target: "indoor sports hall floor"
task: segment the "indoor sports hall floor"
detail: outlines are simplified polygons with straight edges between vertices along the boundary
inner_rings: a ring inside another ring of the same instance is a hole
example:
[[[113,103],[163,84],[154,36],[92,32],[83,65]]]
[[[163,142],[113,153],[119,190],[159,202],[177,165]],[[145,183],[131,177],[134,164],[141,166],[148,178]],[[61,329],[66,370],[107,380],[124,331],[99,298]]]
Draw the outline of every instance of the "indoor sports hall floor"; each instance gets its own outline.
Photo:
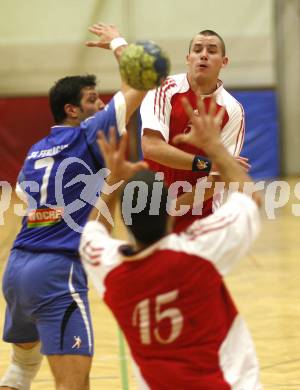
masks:
[[[235,301],[246,320],[253,336],[261,366],[261,378],[265,390],[300,390],[300,241],[299,237],[300,225],[300,217],[292,216],[292,204],[300,204],[300,200],[292,196],[289,202],[285,207],[275,211],[276,219],[272,220],[266,218],[266,212],[262,210],[263,220],[262,233],[249,253],[227,279],[227,284]],[[95,292],[92,288],[90,296],[95,335],[95,355],[91,375],[91,389],[117,390],[122,389],[118,335],[117,327],[111,315],[98,298]],[[18,217],[14,216],[12,207],[4,214],[4,226],[0,226],[0,273],[2,277],[4,265],[12,242],[19,226]],[[42,367],[32,386],[32,390],[49,390],[54,388],[52,378],[46,360],[44,360]],[[0,376],[2,375],[9,360],[10,347],[0,340]],[[126,359],[128,370],[129,389],[136,389],[130,368],[130,363],[128,353]],[[1,295],[0,300],[0,322],[2,327],[4,315],[4,302]],[[300,178],[294,178],[289,181],[292,192]],[[13,198],[11,205],[15,202]]]

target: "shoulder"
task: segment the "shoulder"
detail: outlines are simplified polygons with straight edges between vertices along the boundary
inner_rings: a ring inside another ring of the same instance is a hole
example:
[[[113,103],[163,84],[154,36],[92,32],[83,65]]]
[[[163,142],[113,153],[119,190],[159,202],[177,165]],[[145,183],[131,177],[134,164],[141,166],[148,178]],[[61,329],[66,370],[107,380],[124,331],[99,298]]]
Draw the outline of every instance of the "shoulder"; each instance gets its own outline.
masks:
[[[95,266],[100,265],[104,266],[109,268],[117,266],[120,262],[120,258],[119,247],[125,243],[115,239],[111,237],[106,229],[102,224],[97,221],[88,221],[84,227],[81,237],[79,249],[79,252],[84,263]]]
[[[31,160],[39,151],[45,149],[48,143],[48,139],[49,135],[48,135],[31,146],[27,153],[26,158],[25,156],[24,165],[27,160]]]
[[[260,217],[258,208],[255,202],[247,195],[235,192],[231,194],[227,202],[223,205],[213,214],[208,217],[196,221],[182,234],[186,240],[185,247],[194,252],[202,255],[202,257],[212,262],[215,266],[221,275],[226,275],[234,266],[247,252],[260,231]]]
[[[232,192],[229,196],[226,202],[211,215],[206,218],[196,221],[184,232],[189,235],[202,237],[202,239],[209,236],[213,237],[215,234],[220,235],[221,230],[226,233],[227,239],[231,234],[233,237],[242,236],[244,240],[247,236],[250,241],[250,236],[249,232],[251,229],[252,221],[255,226],[255,230],[257,231],[260,225],[260,219],[259,210],[257,205],[250,196],[240,192]],[[217,246],[217,241],[213,244]]]
[[[188,90],[189,86],[185,72],[181,74],[173,75],[166,78],[166,79],[161,86],[147,93],[155,95],[156,99],[168,97],[170,97],[179,92],[184,92]]]
[[[189,88],[189,84],[187,78],[186,73],[182,73],[180,74],[172,75],[167,78],[161,86],[156,90],[163,92],[168,92],[169,90],[169,94],[174,94],[178,92],[184,92],[188,90]]]
[[[149,91],[146,95],[141,105],[141,112],[142,116],[147,115],[152,112],[148,110],[154,107],[154,113],[157,113],[157,110],[159,110],[159,113],[163,112],[167,109],[166,104],[168,107],[168,102],[170,102],[172,96],[182,89],[187,81],[186,74],[178,74],[176,75],[172,75],[166,78],[162,85],[154,89]]]
[[[161,86],[154,90],[149,92],[146,97],[146,102],[149,93],[149,102],[152,97],[152,103],[153,105],[165,108],[167,102],[171,101],[172,97],[178,93],[183,93],[189,90],[189,84],[185,73],[181,73],[183,74],[179,74],[173,75],[168,77]]]
[[[161,86],[155,89],[148,92],[142,103],[141,108],[141,112],[142,118],[144,118],[156,116],[163,123],[167,123],[168,121],[166,118],[169,116],[172,108],[172,101],[173,97],[179,93],[183,93],[189,90],[189,85],[186,74],[182,72],[182,74],[173,75],[168,77]],[[148,127],[152,128],[152,126],[146,125],[143,127]]]
[[[242,104],[231,94],[224,88],[223,83],[218,89],[216,92],[216,97],[217,103],[218,103],[226,107],[226,111],[227,111],[229,115],[232,114],[238,114],[243,116],[244,114],[244,110]]]

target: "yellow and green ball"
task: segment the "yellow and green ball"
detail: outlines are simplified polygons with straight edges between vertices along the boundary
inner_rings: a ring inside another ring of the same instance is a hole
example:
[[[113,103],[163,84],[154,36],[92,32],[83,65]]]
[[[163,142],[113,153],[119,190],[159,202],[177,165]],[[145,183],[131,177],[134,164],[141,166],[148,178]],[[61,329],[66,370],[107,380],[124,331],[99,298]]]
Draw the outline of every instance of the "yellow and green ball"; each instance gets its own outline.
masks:
[[[151,41],[138,41],[138,42],[128,45],[123,52],[120,59],[120,71],[122,79],[133,88],[140,90],[149,90],[161,85],[169,74],[170,70],[170,61],[168,55],[155,43]]]

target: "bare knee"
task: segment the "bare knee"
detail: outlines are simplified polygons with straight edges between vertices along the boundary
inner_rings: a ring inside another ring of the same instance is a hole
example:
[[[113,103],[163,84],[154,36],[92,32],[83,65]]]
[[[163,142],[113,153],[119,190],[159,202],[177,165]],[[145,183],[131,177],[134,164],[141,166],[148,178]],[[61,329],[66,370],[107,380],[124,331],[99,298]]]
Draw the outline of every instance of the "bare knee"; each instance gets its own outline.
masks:
[[[91,366],[91,357],[87,356],[73,355],[51,355],[47,356],[53,375],[55,379],[56,386],[56,390],[89,390],[89,374]]]

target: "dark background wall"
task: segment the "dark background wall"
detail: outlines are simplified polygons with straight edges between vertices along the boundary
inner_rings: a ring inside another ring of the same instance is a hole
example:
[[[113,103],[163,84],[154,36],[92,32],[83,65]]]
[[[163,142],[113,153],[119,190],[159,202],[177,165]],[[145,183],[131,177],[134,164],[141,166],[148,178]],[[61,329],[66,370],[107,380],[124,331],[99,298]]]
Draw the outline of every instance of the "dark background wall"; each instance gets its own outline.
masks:
[[[50,127],[54,125],[51,113],[48,104],[48,97],[16,97],[12,98],[0,98],[0,181],[5,180],[14,184],[28,150],[36,142],[48,134],[50,130]],[[104,102],[108,101],[112,94],[100,95]]]
[[[19,97],[17,98],[0,98],[0,181],[5,180],[14,184],[28,149],[41,138],[47,135],[53,123],[47,97]],[[236,98],[243,104],[245,110],[246,120],[246,129],[245,144],[241,154],[247,156],[252,164],[251,173],[254,178],[259,179],[272,178],[279,175],[279,165],[280,161],[278,137],[278,119],[276,97],[276,92],[272,90],[257,90],[253,91],[231,91]],[[112,97],[109,93],[101,96],[106,103]]]

